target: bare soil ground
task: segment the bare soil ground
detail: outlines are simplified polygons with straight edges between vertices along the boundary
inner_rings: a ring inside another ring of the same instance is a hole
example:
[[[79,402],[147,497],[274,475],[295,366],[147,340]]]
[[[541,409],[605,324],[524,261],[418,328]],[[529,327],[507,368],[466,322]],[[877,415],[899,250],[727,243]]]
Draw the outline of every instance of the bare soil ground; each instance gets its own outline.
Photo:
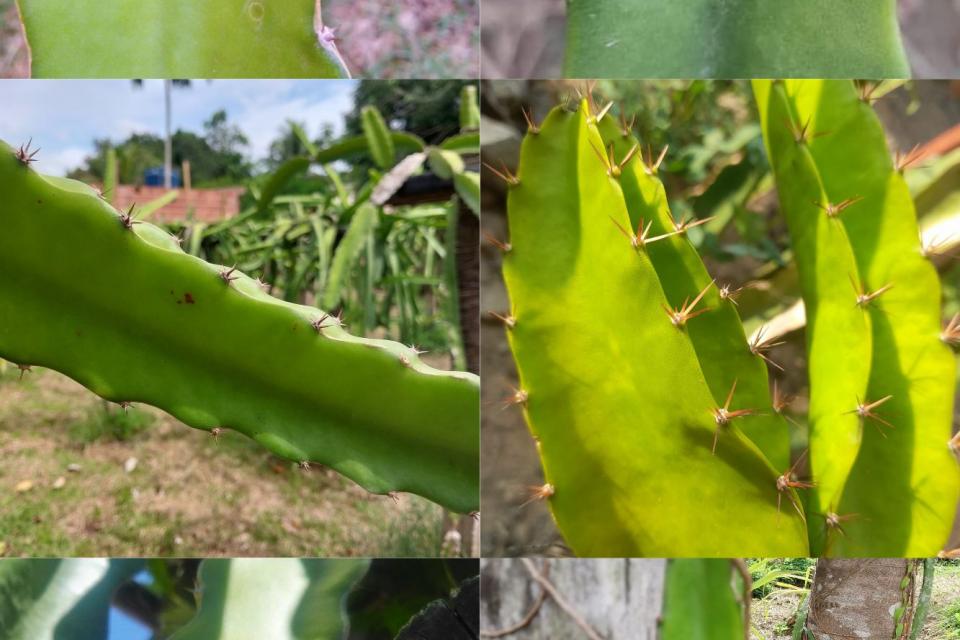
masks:
[[[960,567],[938,565],[935,575],[932,604],[919,640],[955,640],[960,638],[960,620],[955,619],[960,601]],[[752,606],[752,617],[754,631],[751,637],[760,640],[778,640],[791,637],[793,619],[802,598],[802,593],[785,590],[777,590],[763,600],[754,599]]]
[[[372,495],[335,472],[315,466],[307,471],[271,455],[242,435],[225,431],[218,439],[182,424],[159,410],[138,406],[123,414],[68,378],[51,371],[33,370],[19,381],[17,368],[9,366],[0,376],[0,544],[0,556],[60,557],[65,556],[439,556],[442,550],[443,509],[417,496],[401,495],[397,504],[389,497]]]

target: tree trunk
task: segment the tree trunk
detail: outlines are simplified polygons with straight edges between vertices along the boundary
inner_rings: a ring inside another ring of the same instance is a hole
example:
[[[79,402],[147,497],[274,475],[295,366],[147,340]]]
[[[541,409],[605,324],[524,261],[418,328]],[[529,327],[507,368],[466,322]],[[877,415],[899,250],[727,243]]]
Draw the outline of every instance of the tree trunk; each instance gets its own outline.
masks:
[[[817,564],[807,621],[807,638],[821,640],[871,639],[882,640],[908,638],[914,617],[916,585],[921,560],[897,559],[820,559]]]
[[[655,640],[657,636],[657,621],[662,608],[665,561],[657,559],[528,559],[551,582],[573,611],[605,640]],[[517,624],[527,615],[543,592],[520,559],[489,559],[482,561],[481,576],[482,591],[481,614],[481,633],[483,638]],[[549,596],[528,626],[514,634],[503,636],[507,640],[581,640],[587,637],[571,616]]]

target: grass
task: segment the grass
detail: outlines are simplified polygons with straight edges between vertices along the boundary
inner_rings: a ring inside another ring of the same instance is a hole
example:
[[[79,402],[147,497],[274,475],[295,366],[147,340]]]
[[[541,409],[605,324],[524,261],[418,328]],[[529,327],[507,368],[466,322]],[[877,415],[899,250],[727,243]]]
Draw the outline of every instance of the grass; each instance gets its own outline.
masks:
[[[316,466],[305,472],[290,462],[276,458],[245,437],[229,431],[215,439],[205,432],[191,429],[152,407],[136,406],[125,410],[104,403],[74,382],[54,372],[38,370],[27,373],[21,382],[17,368],[0,365],[0,500],[0,555],[62,557],[93,556],[440,556],[445,514],[439,506],[416,496],[402,495],[398,504],[387,496],[373,496],[338,474]]]

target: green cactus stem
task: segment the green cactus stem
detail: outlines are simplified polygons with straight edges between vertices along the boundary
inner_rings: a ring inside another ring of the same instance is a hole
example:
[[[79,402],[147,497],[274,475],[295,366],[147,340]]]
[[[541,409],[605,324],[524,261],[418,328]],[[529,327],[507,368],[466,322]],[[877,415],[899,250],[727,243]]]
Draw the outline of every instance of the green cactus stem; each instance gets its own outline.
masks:
[[[808,317],[807,332],[811,389],[811,465],[819,485],[817,511],[810,519],[814,550],[834,555],[900,557],[935,555],[948,540],[960,491],[960,471],[949,447],[956,373],[956,359],[941,338],[940,283],[935,269],[922,254],[914,205],[906,185],[889,152],[882,127],[871,107],[871,88],[846,81],[755,82],[765,136],[796,255]]]
[[[146,0],[73,0],[69,2],[51,2],[47,0],[17,0],[30,49],[33,77],[85,78],[90,77],[129,78],[199,78],[344,77],[350,75],[338,53],[330,26],[323,24],[317,0]]]
[[[518,176],[507,176],[510,249],[504,256],[504,274],[513,307],[505,322],[522,385],[511,401],[523,408],[531,431],[537,440],[547,483],[534,496],[548,500],[561,531],[574,551],[583,556],[660,555],[728,556],[754,552],[763,555],[805,555],[808,546],[802,516],[790,504],[798,497],[778,491],[778,472],[739,427],[763,407],[747,407],[734,389],[719,403],[703,375],[688,327],[714,313],[700,303],[696,286],[685,291],[687,311],[674,309],[640,234],[634,234],[625,195],[602,151],[604,143],[596,124],[598,117],[584,100],[574,112],[556,107],[539,128],[533,126],[523,142]]]
[[[376,493],[407,491],[421,495],[457,512],[473,512],[479,504],[479,381],[473,374],[435,370],[421,361],[415,349],[387,341],[353,336],[334,318],[314,308],[279,301],[265,293],[257,281],[231,268],[209,264],[182,251],[176,239],[160,229],[136,219],[136,210],[118,213],[92,189],[75,181],[44,177],[34,171],[28,153],[0,144],[0,179],[5,195],[0,211],[0,274],[0,357],[22,365],[39,365],[63,372],[110,401],[147,403],[164,409],[188,425],[204,430],[235,429],[289,460],[327,465]]]

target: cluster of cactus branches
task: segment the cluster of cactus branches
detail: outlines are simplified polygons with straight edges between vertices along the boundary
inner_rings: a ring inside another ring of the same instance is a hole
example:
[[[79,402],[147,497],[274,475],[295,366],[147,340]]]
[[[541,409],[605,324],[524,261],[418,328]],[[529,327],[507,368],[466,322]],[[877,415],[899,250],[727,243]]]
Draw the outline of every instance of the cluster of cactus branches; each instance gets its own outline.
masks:
[[[587,92],[578,103],[557,106],[541,124],[529,117],[517,174],[498,170],[508,185],[509,242],[499,242],[512,309],[502,315],[520,375],[520,387],[508,401],[522,408],[542,459],[546,482],[532,497],[547,500],[567,543],[580,555],[837,555],[936,555],[947,541],[960,491],[960,476],[950,439],[956,363],[948,345],[957,343],[956,319],[940,328],[940,285],[919,244],[914,207],[870,105],[870,93],[845,80],[755,84],[765,137],[798,265],[809,319],[807,337],[811,391],[809,451],[791,452],[791,431],[782,414],[788,402],[768,381],[769,349],[777,344],[761,331],[748,340],[737,313],[737,291],[711,277],[686,232],[704,221],[673,218],[658,171],[664,155],[644,154],[625,117],[618,121]]]
[[[479,379],[471,373],[437,370],[423,362],[417,347],[349,334],[340,315],[273,297],[234,264],[218,267],[184,251],[177,237],[138,218],[136,208],[118,212],[99,191],[75,181],[43,176],[33,170],[38,155],[27,145],[14,149],[0,143],[0,180],[8,195],[0,211],[5,232],[0,240],[0,269],[7,275],[0,284],[0,356],[26,371],[32,366],[48,367],[67,374],[107,400],[127,405],[137,401],[164,409],[188,425],[217,435],[227,428],[244,433],[278,455],[304,465],[326,464],[374,493],[413,492],[463,514],[478,509]],[[373,196],[355,197],[353,219],[343,242],[362,246],[381,212]],[[264,211],[294,171],[280,169],[261,194],[256,212]],[[344,151],[368,145],[365,138],[343,141],[337,150],[318,151],[305,163],[335,161]],[[342,259],[336,250],[329,271],[349,274],[355,255]],[[390,133],[381,119],[367,136],[382,141],[403,135]],[[455,140],[453,154],[468,153],[475,134],[467,133]],[[373,380],[378,402],[368,402]],[[382,153],[383,162],[395,162],[393,154]],[[363,234],[354,230],[366,216]],[[341,299],[331,297],[327,302],[339,307]],[[317,228],[304,218],[308,233]],[[468,173],[460,162],[457,177]],[[332,226],[319,234],[329,238]]]

